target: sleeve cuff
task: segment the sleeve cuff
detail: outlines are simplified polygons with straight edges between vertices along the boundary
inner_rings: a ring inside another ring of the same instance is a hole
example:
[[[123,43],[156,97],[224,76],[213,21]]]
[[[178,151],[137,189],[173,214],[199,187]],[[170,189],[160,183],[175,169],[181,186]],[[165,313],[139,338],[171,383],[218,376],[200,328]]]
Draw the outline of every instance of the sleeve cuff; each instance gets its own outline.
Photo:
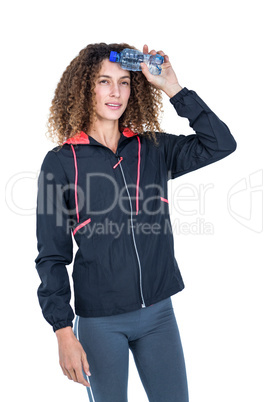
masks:
[[[169,100],[173,105],[178,101],[184,96],[187,94],[188,94],[189,90],[185,87],[183,89],[179,91],[179,92],[169,99]]]
[[[73,325],[72,321],[60,321],[62,322],[55,323],[53,326],[53,331],[55,332],[60,329],[67,327],[69,327],[69,325],[72,329]]]

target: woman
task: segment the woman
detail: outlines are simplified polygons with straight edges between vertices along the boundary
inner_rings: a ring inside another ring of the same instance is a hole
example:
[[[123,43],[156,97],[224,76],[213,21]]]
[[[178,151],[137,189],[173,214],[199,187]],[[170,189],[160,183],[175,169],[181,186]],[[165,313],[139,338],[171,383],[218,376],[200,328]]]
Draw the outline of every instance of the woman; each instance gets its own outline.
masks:
[[[127,402],[128,361],[130,348],[149,401],[188,402],[187,378],[181,341],[170,297],[185,288],[174,254],[173,236],[170,222],[167,189],[167,181],[226,157],[236,149],[236,143],[228,128],[211,110],[195,92],[181,87],[167,55],[162,51],[156,52],[164,56],[161,76],[152,76],[144,62],[140,73],[124,70],[117,64],[109,61],[110,50],[121,52],[124,48],[132,48],[127,44],[102,44],[87,45],[68,66],[57,87],[51,108],[49,130],[51,137],[56,138],[59,146],[48,152],[43,162],[39,178],[37,220],[38,255],[35,261],[41,282],[38,292],[39,301],[45,318],[52,326],[58,338],[60,362],[63,372],[68,378],[87,387],[89,399],[98,402]],[[187,136],[167,134],[161,131],[158,120],[162,105],[161,98],[162,91],[168,95],[178,115],[187,118],[195,133]],[[73,237],[78,247],[74,263],[73,275],[76,319],[73,333],[74,314],[70,304],[70,284],[66,266],[73,261]],[[148,46],[144,45],[143,52],[148,54]],[[154,49],[149,54],[157,54]]]

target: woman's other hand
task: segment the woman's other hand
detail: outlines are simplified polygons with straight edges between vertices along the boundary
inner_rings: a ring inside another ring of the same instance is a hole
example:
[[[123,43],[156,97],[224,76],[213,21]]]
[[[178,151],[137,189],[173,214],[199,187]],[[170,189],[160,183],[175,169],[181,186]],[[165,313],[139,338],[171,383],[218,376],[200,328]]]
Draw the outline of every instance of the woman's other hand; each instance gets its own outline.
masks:
[[[82,372],[82,366],[86,375],[90,376],[89,365],[87,359],[86,354],[82,346],[75,336],[73,332],[71,327],[66,327],[56,331],[56,335],[58,340],[59,354],[59,361],[63,372],[69,379],[79,383],[87,387],[90,387],[90,385],[85,379]]]
[[[148,46],[144,44],[143,49],[143,53],[152,55],[159,54],[164,57],[164,62],[161,66],[162,70],[160,75],[152,75],[149,71],[148,67],[145,63],[141,63],[142,71],[148,81],[157,88],[162,90],[170,97],[174,96],[175,94],[179,92],[182,88],[179,83],[176,75],[172,67],[168,56],[162,51],[155,51],[154,49],[148,52]]]

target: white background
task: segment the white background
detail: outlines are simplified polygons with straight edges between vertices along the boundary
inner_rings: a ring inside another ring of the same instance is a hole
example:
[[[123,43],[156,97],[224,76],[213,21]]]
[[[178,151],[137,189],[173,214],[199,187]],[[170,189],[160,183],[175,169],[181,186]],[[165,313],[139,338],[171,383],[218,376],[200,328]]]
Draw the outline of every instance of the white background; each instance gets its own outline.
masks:
[[[58,361],[57,340],[51,328],[42,317],[36,294],[39,281],[34,262],[37,255],[35,229],[36,180],[44,156],[54,145],[45,136],[48,111],[57,82],[70,61],[90,42],[126,42],[142,50],[143,43],[148,44],[149,49],[164,50],[169,56],[181,85],[194,90],[229,127],[238,144],[236,152],[218,162],[168,183],[172,222],[179,224],[174,233],[177,260],[186,286],[184,290],[172,298],[185,354],[191,402],[267,402],[268,349],[267,310],[267,244],[266,199],[267,151],[267,40],[267,15],[264,1],[162,1],[148,2],[137,0],[131,3],[124,1],[21,1],[9,0],[1,9],[1,187],[5,189],[6,201],[2,190],[1,222],[1,399],[6,402],[19,400],[58,401],[87,401],[86,388],[67,380],[62,374]],[[176,134],[192,132],[187,119],[178,118],[168,99],[164,94],[165,110],[162,126],[167,132]],[[130,355],[129,401],[148,401]],[[212,229],[210,234],[205,232],[204,227]]]

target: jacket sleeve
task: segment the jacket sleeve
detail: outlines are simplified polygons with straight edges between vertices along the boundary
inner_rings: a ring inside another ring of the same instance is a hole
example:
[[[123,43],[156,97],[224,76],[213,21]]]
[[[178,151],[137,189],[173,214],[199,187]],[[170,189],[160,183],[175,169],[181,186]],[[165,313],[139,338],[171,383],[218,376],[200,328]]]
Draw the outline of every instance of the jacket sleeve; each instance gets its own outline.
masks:
[[[69,218],[66,198],[68,193],[67,188],[67,179],[56,152],[52,150],[48,152],[44,159],[38,179],[38,187],[36,217],[36,229],[38,254],[35,260],[36,266],[41,282],[37,292],[39,301],[44,317],[53,328],[54,331],[72,325],[74,314],[70,304],[71,295],[69,278],[66,266],[72,262],[73,254],[73,244],[71,231],[69,227]]]
[[[236,147],[236,143],[226,124],[222,122],[195,92],[185,87],[169,100],[179,116],[188,118],[190,127],[195,131],[195,134],[185,135],[178,135],[161,133],[161,137],[164,143],[164,150],[168,173],[168,180],[173,179],[187,173],[210,164],[223,158],[235,151]]]

